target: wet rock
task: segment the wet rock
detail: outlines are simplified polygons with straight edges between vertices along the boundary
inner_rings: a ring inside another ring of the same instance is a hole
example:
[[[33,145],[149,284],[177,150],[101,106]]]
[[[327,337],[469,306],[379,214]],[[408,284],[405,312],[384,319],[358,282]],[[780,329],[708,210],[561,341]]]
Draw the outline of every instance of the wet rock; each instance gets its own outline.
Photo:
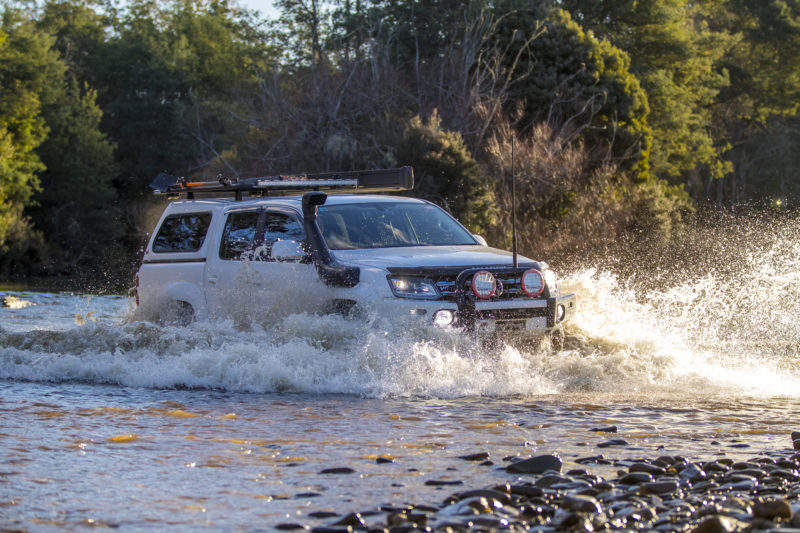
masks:
[[[602,442],[597,445],[598,448],[605,448],[615,446],[624,446],[629,445],[628,441],[621,439],[613,439],[606,441]]]
[[[303,493],[298,493],[293,497],[300,499],[308,498],[312,498],[321,496],[321,494],[316,492],[305,492]]]
[[[699,481],[705,479],[707,476],[706,472],[698,466],[696,464],[692,463],[683,468],[680,473],[680,477],[691,482]]]
[[[610,464],[610,461],[606,460],[604,456],[601,454],[599,455],[579,458],[575,460],[576,463],[581,464]]]
[[[330,525],[334,527],[340,526],[344,526],[356,528],[362,528],[367,527],[363,519],[359,513],[349,513]]]
[[[591,497],[575,495],[569,495],[564,498],[562,502],[564,508],[581,513],[585,513],[598,514],[602,512],[602,508],[598,501],[595,498]]]
[[[477,453],[460,456],[457,458],[467,461],[475,461],[475,462],[488,460],[491,455],[487,452],[481,452]]]
[[[291,523],[281,523],[274,526],[275,530],[287,531],[306,530],[310,529],[309,527],[301,524]]]
[[[771,499],[756,502],[752,507],[753,515],[758,518],[764,518],[770,520],[778,518],[783,519],[790,520],[793,514],[791,507],[788,501],[781,499]]]
[[[704,520],[693,529],[691,533],[729,533],[733,531],[738,531],[744,529],[748,524],[730,517],[717,515],[708,517]]]
[[[495,500],[504,506],[512,503],[507,493],[491,489],[479,489],[464,492],[457,495],[458,500],[463,500],[469,498],[482,497]]]
[[[425,483],[426,486],[449,486],[462,485],[464,481],[458,480],[427,480]]]
[[[355,473],[354,469],[347,467],[337,467],[335,468],[331,468],[325,469],[319,472],[319,474],[350,474]]]
[[[480,463],[478,464],[481,466],[493,466],[495,463],[490,460],[487,460]]]
[[[636,485],[653,481],[653,476],[647,473],[643,472],[633,472],[625,475],[618,479],[618,483],[625,485]]]
[[[529,485],[511,485],[510,490],[511,494],[521,495],[527,497],[540,497],[543,493],[543,489],[540,487]]]
[[[335,517],[340,514],[334,512],[328,511],[316,511],[311,513],[307,516],[318,519],[323,519]]]
[[[393,458],[379,457],[375,460],[377,464],[385,464],[394,463],[395,461]]]
[[[792,431],[791,434],[791,438],[793,441],[796,440],[800,439],[800,431]]]
[[[629,472],[633,473],[638,472],[642,472],[650,474],[654,476],[665,474],[666,470],[664,468],[646,463],[633,463],[629,468]]]
[[[648,495],[652,494],[656,495],[660,495],[672,493],[678,491],[680,484],[676,481],[672,480],[670,481],[659,481],[644,483],[640,486],[640,493]]]
[[[615,424],[611,426],[595,428],[590,429],[589,431],[594,432],[614,433],[618,433],[618,428]]]
[[[793,440],[793,448],[796,450],[800,450],[800,439],[797,439]]]
[[[515,462],[506,467],[506,471],[510,473],[533,474],[540,474],[550,470],[560,472],[563,463],[560,456],[554,455],[543,455]]]

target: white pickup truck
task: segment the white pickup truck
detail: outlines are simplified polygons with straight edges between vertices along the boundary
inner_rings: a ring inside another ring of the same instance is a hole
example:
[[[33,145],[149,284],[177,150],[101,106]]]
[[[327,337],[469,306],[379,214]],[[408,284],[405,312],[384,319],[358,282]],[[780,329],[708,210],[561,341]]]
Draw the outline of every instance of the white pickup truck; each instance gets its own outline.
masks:
[[[294,296],[280,305],[307,312],[370,313],[390,319],[463,330],[480,335],[510,333],[536,337],[557,333],[556,344],[562,339],[561,326],[576,310],[575,295],[560,295],[555,274],[543,263],[487,246],[482,238],[472,234],[446,211],[429,202],[415,198],[360,193],[410,189],[414,177],[409,167],[388,170],[307,176],[278,176],[235,181],[189,182],[161,174],[152,185],[158,194],[173,195],[149,240],[137,278],[137,303],[147,315],[167,322],[187,323],[193,320],[217,320],[232,316],[243,299],[275,305],[270,295],[280,292]],[[339,193],[327,195],[319,189]]]

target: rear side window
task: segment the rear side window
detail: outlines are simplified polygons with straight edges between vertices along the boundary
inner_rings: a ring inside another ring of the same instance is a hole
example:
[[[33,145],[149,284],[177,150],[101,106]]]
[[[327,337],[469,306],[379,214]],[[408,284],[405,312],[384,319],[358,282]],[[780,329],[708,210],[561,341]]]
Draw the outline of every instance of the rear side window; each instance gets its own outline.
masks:
[[[183,214],[170,215],[164,220],[155,238],[152,247],[154,253],[193,252],[199,250],[202,246],[206,236],[212,217],[211,213],[187,213]]]
[[[229,214],[223,230],[223,234],[220,246],[220,258],[231,260],[235,260],[244,259],[242,255],[251,250],[255,237],[260,213],[257,211],[245,211],[243,212],[234,212]]]

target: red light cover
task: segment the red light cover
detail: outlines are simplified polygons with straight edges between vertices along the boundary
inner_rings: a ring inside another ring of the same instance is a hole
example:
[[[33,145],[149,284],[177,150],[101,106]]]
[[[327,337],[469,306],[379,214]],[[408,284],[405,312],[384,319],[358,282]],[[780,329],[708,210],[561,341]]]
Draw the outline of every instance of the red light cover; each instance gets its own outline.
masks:
[[[542,274],[536,269],[529,269],[522,274],[521,281],[521,286],[524,293],[528,296],[533,297],[537,297],[542,294],[545,286]]]
[[[495,294],[497,287],[497,283],[495,278],[489,271],[480,271],[475,273],[472,279],[472,289],[475,296],[481,299],[489,299]]]

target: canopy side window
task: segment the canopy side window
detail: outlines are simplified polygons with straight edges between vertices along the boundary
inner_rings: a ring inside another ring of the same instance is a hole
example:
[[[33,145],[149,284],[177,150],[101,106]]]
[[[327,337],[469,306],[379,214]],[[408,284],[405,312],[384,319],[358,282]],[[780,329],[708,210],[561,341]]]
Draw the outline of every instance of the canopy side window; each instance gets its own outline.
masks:
[[[228,260],[242,260],[249,259],[249,255],[252,250],[256,237],[261,213],[257,210],[252,210],[248,211],[238,211],[229,213],[226,220],[220,244],[220,248],[219,255],[221,259]]]
[[[196,252],[203,246],[212,217],[211,213],[204,212],[200,213],[189,213],[170,215],[165,218],[153,242],[152,249],[154,253],[167,253]]]

